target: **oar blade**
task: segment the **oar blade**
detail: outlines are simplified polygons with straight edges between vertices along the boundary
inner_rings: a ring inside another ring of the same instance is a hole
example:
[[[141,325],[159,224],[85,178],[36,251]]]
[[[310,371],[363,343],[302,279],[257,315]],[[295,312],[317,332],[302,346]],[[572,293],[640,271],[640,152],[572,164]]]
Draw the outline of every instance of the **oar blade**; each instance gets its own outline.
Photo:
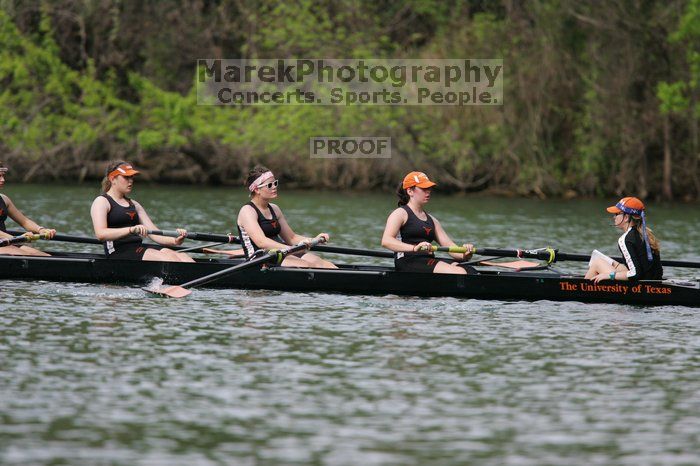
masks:
[[[147,292],[158,295],[166,297],[175,298],[182,298],[188,296],[193,292],[191,290],[175,285],[162,285],[156,288],[144,288]]]

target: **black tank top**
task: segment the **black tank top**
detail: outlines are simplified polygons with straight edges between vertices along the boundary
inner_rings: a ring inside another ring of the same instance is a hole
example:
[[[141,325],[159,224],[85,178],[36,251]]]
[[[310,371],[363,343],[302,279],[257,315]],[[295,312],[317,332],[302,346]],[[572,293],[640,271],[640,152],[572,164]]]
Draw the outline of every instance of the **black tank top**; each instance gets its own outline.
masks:
[[[425,211],[428,220],[424,221],[418,218],[410,207],[406,205],[400,206],[408,213],[408,218],[404,225],[400,228],[400,238],[402,242],[414,245],[418,244],[423,241],[432,242],[436,240],[435,229],[435,225],[431,216]]]
[[[110,195],[105,193],[101,195],[110,203],[110,209],[107,215],[107,226],[110,228],[120,228],[134,226],[140,224],[140,220],[134,204],[130,199],[126,198],[130,206],[125,207],[116,202]],[[115,252],[116,249],[127,244],[138,244],[142,243],[142,238],[136,234],[129,234],[128,236],[116,240],[104,242],[105,255],[109,255]]]
[[[0,231],[6,232],[6,227],[5,222],[7,218],[7,206],[1,194],[0,196]]]
[[[257,220],[258,224],[267,238],[271,238],[278,242],[283,243],[279,236],[281,229],[278,219],[272,206],[269,207],[272,217],[271,219],[266,218],[252,201],[246,204],[254,208],[257,213]],[[251,257],[254,252],[260,249],[252,240],[246,231],[241,225],[237,225],[238,227],[240,237],[246,257]]]
[[[407,212],[408,218],[404,225],[402,225],[399,231],[399,238],[402,242],[414,245],[418,244],[423,241],[432,242],[436,240],[435,231],[435,225],[431,216],[426,211],[427,220],[423,221],[417,217],[410,207],[404,205],[400,207]],[[394,254],[395,260],[399,260],[405,257],[411,257],[433,255],[432,251],[418,251],[416,252],[397,252]]]
[[[636,228],[632,227],[625,232],[618,240],[618,246],[626,263],[628,270],[627,277],[630,281],[643,280],[661,280],[663,276],[663,270],[659,253],[652,250],[652,261],[648,260],[646,249],[646,244]]]

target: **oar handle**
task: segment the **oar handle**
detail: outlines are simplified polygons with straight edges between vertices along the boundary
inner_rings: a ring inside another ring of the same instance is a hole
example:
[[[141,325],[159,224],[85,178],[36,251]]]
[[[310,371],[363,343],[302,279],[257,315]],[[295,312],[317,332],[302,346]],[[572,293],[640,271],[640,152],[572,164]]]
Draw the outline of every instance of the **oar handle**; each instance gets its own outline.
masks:
[[[192,240],[214,242],[230,244],[228,243],[240,243],[240,239],[232,234],[223,235],[208,233],[204,233],[190,232],[188,231],[185,237]],[[176,230],[148,230],[147,234],[152,235],[162,236],[178,238],[180,235]]]
[[[4,247],[6,246],[28,242],[36,241],[42,239],[46,239],[46,236],[43,234],[33,234],[31,235],[21,235],[15,236],[11,238],[4,238],[0,239],[0,247]]]
[[[430,250],[435,251],[452,253],[463,254],[467,252],[465,247],[457,246],[443,247],[445,246],[432,246]],[[476,249],[473,249],[474,252],[476,252]]]
[[[88,244],[97,244],[102,245],[103,243],[95,238],[66,235],[61,234],[57,234],[50,240],[54,241],[65,242],[79,243]],[[18,231],[8,230],[7,233],[14,235],[20,235],[23,233]]]

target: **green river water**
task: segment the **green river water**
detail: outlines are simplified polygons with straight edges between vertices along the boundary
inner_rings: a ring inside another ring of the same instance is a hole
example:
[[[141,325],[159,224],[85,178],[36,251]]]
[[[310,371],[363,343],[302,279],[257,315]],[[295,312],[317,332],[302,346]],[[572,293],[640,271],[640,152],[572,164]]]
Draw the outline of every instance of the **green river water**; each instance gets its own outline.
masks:
[[[271,465],[276,464],[401,465],[694,465],[700,463],[700,312],[686,307],[652,308],[542,301],[533,303],[386,296],[382,297],[202,289],[182,301],[148,297],[137,287],[36,282],[0,281],[0,465]],[[493,247],[556,247],[565,252],[588,252],[594,248],[613,254],[618,234],[603,209],[613,200],[546,201],[475,197],[447,197],[436,191],[428,207],[455,240]],[[330,232],[333,245],[378,248],[386,216],[396,206],[393,194],[284,192],[278,200],[293,228],[303,234]],[[247,199],[242,189],[136,186],[134,194],[161,228],[186,227],[192,231],[231,232],[237,210]],[[89,206],[97,192],[94,186],[9,185],[3,190],[32,218],[65,234],[90,235]],[[661,240],[663,257],[700,261],[700,208],[693,204],[650,204],[650,224]],[[52,250],[97,251],[96,246],[37,243]],[[691,277],[700,275],[697,269],[667,269],[666,276]],[[377,260],[329,255],[333,261],[387,263]],[[584,270],[581,263],[558,265],[572,271]]]

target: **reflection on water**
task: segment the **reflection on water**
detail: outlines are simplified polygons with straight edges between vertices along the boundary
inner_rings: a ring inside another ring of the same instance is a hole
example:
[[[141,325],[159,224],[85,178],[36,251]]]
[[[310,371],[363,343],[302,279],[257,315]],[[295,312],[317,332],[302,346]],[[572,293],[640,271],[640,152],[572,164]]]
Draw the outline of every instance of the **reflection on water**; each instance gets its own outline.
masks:
[[[698,464],[700,422],[700,318],[695,310],[679,307],[654,308],[550,302],[522,303],[434,298],[380,297],[203,289],[183,301],[149,297],[137,287],[4,281],[0,283],[0,464],[159,464],[540,464]],[[605,226],[604,201],[551,202],[435,196],[431,209],[454,238],[492,246],[554,246],[577,253],[595,248],[614,253],[615,231]],[[394,199],[389,195],[317,195],[283,193],[280,203],[295,228],[305,234],[327,229],[341,245],[375,247]],[[197,231],[230,232],[236,209],[246,198],[235,190],[139,189],[135,194],[163,229],[182,225]],[[82,188],[8,186],[8,192],[25,210],[41,222],[79,235],[89,232],[88,210],[93,190]],[[681,207],[652,208],[651,219],[669,257],[698,259],[700,214]],[[89,250],[91,246],[54,244],[55,249]]]

